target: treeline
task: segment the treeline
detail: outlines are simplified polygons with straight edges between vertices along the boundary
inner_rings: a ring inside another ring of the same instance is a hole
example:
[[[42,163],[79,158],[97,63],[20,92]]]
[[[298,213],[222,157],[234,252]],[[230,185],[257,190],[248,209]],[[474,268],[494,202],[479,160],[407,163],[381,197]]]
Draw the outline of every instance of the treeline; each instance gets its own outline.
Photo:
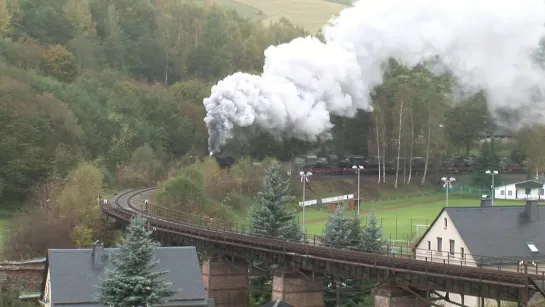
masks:
[[[99,161],[107,184],[124,186],[149,183],[165,172],[168,164],[186,154],[206,155],[207,132],[202,119],[206,115],[201,102],[218,80],[236,71],[259,73],[262,68],[265,48],[308,34],[301,28],[284,19],[267,25],[241,17],[233,11],[177,0],[0,0],[0,94],[2,121],[0,148],[5,149],[0,160],[5,167],[0,170],[0,199],[23,197],[36,183],[52,176],[62,178],[81,160]],[[452,78],[434,76],[422,66],[409,70],[392,61],[384,77],[385,82],[373,92],[374,113],[359,112],[354,119],[333,117],[334,128],[332,140],[311,144],[290,139],[279,145],[272,137],[259,132],[243,141],[232,141],[224,150],[229,153],[261,159],[269,155],[285,161],[313,149],[342,155],[355,154],[373,156],[380,161],[382,172],[379,182],[385,182],[384,165],[389,161],[412,161],[398,157],[423,157],[428,165],[440,165],[441,159],[461,147],[468,155],[481,131],[494,131],[494,121],[487,108],[484,94],[479,93],[455,104]],[[137,170],[128,166],[137,149],[146,154],[157,166],[153,174],[133,174]],[[394,178],[388,179],[398,185],[412,181],[411,164],[403,162]],[[529,156],[532,169],[543,167],[542,158]],[[400,178],[400,169],[409,175]],[[530,152],[529,145],[520,147]]]
[[[102,174],[101,185],[110,189],[150,185],[167,178],[183,159],[207,155],[207,133],[203,120],[205,113],[202,100],[218,80],[238,70],[259,73],[262,68],[265,48],[308,33],[284,19],[268,25],[240,17],[236,12],[178,0],[0,0],[0,150],[0,202],[44,203],[48,198],[35,191],[52,186],[62,192],[73,179],[70,174],[87,162]],[[315,145],[288,139],[281,145],[267,135],[259,133],[243,141],[232,141],[225,150],[260,160],[268,156],[284,160],[314,148],[341,154],[376,155],[383,162],[402,156],[423,156],[428,161],[438,160],[457,147],[472,148],[479,132],[494,125],[482,94],[455,105],[451,91],[454,80],[447,77],[435,77],[422,67],[409,70],[392,62],[385,76],[385,82],[373,93],[374,113],[361,112],[353,119],[333,117],[334,126],[333,139]],[[521,149],[529,152],[529,162],[536,171],[544,167],[545,160],[533,148],[543,140],[536,128],[524,135],[525,145]],[[211,203],[221,203],[224,198],[233,200],[233,190],[255,189],[242,181],[225,188],[226,194],[220,195],[205,182],[202,188],[213,197]],[[396,174],[395,185],[411,181],[410,165],[403,165],[410,172],[407,179]],[[71,231],[83,221],[71,224]],[[387,181],[383,173],[379,181]]]
[[[264,49],[269,45],[285,42],[304,34],[303,30],[283,20],[266,27],[260,23],[241,18],[235,12],[195,5],[191,2],[163,0],[157,1],[56,0],[48,1],[26,0],[0,0],[0,104],[2,124],[0,128],[0,147],[3,151],[0,174],[0,198],[4,200],[23,197],[39,182],[51,177],[62,179],[80,160],[97,161],[108,185],[134,186],[151,183],[166,170],[168,163],[190,152],[200,155],[206,152],[206,134],[202,99],[209,94],[210,86],[220,78],[237,70],[258,71],[262,66]],[[142,173],[133,165],[138,156],[145,156],[154,166],[153,174]]]

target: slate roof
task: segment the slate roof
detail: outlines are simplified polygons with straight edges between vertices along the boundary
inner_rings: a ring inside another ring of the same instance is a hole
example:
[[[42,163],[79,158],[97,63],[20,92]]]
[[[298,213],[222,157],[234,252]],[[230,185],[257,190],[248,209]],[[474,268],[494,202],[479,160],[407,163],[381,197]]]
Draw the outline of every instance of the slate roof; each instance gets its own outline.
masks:
[[[97,303],[98,287],[106,269],[111,269],[111,261],[106,260],[104,265],[93,264],[92,255],[92,248],[88,249],[49,249],[48,254],[48,261],[50,276],[52,306],[75,307],[104,307],[104,305]],[[156,257],[159,261],[154,269],[158,271],[169,271],[163,278],[167,281],[171,282],[177,291],[165,306],[209,306],[210,303],[206,297],[197,254],[195,247],[157,247],[156,252]],[[108,256],[118,251],[118,248],[104,248],[104,254]]]
[[[528,220],[524,214],[525,210],[525,205],[520,206],[471,207],[452,207],[444,208],[469,249],[469,253],[476,255],[480,255],[494,257],[506,257],[534,259],[545,259],[545,206],[539,204],[538,209],[540,219],[532,221]],[[540,251],[532,254],[526,243],[533,242]]]
[[[294,307],[294,306],[287,303],[283,301],[278,300],[274,300],[276,301],[272,301],[264,304],[259,307]]]

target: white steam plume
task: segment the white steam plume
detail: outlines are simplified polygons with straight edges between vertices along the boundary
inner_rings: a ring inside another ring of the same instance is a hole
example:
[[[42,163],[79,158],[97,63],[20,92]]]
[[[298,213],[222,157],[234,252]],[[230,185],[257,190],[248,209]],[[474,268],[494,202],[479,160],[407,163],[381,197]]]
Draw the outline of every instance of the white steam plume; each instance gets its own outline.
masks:
[[[545,36],[545,0],[456,0],[384,0],[380,1],[360,0],[353,7],[345,9],[324,28],[325,44],[312,37],[298,38],[288,43],[266,49],[263,73],[259,76],[239,72],[228,76],[212,88],[211,96],[203,101],[207,111],[205,120],[209,133],[209,150],[215,152],[233,136],[233,128],[255,126],[277,137],[292,137],[312,141],[329,132],[332,127],[330,115],[353,117],[358,109],[372,111],[369,93],[382,82],[383,66],[390,57],[411,68],[429,57],[440,56],[442,69],[448,69],[464,89],[482,89],[486,91],[491,111],[506,107],[520,110],[530,106],[529,114],[542,116],[545,112],[545,102],[535,99],[545,93],[545,76],[543,70],[532,61],[532,56],[539,46],[540,39]]]

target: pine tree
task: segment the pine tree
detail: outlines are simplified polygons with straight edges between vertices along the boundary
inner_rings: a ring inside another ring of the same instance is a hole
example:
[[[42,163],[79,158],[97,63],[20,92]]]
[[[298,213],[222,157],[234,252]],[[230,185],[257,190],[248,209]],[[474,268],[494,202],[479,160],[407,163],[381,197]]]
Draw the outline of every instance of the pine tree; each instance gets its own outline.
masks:
[[[264,180],[263,190],[257,194],[256,200],[259,204],[253,211],[251,215],[251,224],[252,228],[255,233],[285,240],[299,242],[302,237],[302,233],[296,219],[296,214],[288,211],[288,204],[295,199],[289,195],[289,181],[282,178],[279,163],[274,163],[267,171]]]
[[[258,204],[253,210],[251,214],[251,225],[255,233],[280,239],[298,242],[302,240],[302,233],[299,225],[297,222],[295,213],[290,213],[287,205],[294,201],[293,197],[289,196],[289,180],[284,180],[281,174],[280,165],[274,163],[266,172],[262,191],[257,194],[256,199]],[[250,293],[254,302],[260,305],[270,300],[272,291],[272,284],[269,276],[262,276],[257,278],[252,279],[250,283]],[[254,262],[250,270],[259,270],[254,267],[258,264]]]
[[[145,219],[135,218],[131,222],[127,229],[127,234],[120,244],[118,253],[114,254],[112,258],[113,270],[108,270],[101,286],[101,292],[99,296],[99,301],[104,304],[115,307],[151,306],[163,303],[167,297],[172,296],[175,292],[172,288],[172,284],[161,280],[160,277],[168,272],[153,272],[152,270],[158,261],[155,258],[155,249],[159,244],[153,241],[151,237],[152,231],[145,228]]]
[[[328,246],[339,248],[350,248],[356,246],[360,236],[359,221],[358,217],[351,218],[344,215],[344,208],[340,206],[335,209],[334,214],[329,217],[324,231],[324,243]]]
[[[362,228],[360,243],[361,241],[361,250],[365,252],[379,253],[383,253],[384,251],[385,240],[383,234],[383,229],[381,225],[379,225],[378,220],[373,209],[369,214],[368,223]]]
[[[331,247],[342,248],[357,249],[360,237],[360,221],[358,217],[349,217],[344,215],[344,207],[340,206],[335,209],[334,214],[329,217],[324,230],[324,244]],[[343,287],[350,289],[361,289],[361,281],[356,279],[327,275],[328,278],[325,281],[325,286],[332,285],[334,289],[341,286],[340,292]],[[336,293],[326,292],[324,298],[326,302],[326,305],[336,305]],[[343,293],[341,296],[341,306],[344,306],[344,303],[357,300],[360,295],[352,295]]]

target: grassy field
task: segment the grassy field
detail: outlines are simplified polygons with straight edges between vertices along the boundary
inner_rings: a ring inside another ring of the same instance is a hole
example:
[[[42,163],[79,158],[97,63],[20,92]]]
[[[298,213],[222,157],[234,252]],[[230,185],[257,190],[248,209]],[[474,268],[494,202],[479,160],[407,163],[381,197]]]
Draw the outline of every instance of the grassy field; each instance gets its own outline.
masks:
[[[221,7],[231,8],[235,10],[245,17],[254,18],[262,20],[267,24],[271,21],[276,21],[284,17],[293,23],[302,26],[312,34],[316,34],[319,29],[333,16],[339,13],[342,9],[347,7],[346,5],[324,0],[278,0],[274,1],[266,0],[217,0],[213,1],[199,0],[193,0],[199,3],[212,2]]]
[[[253,6],[246,4],[233,0],[213,0],[214,4],[218,6],[232,9],[238,12],[242,17],[246,18],[259,19],[263,19],[266,17],[264,12]],[[200,4],[204,5],[209,1],[205,0],[194,0],[194,2]]]
[[[384,234],[386,239],[399,242],[405,242],[414,240],[417,236],[422,235],[426,228],[419,226],[417,231],[417,225],[430,225],[444,206],[445,206],[444,193],[438,193],[433,195],[409,199],[367,203],[361,204],[360,209],[360,217],[363,225],[366,223],[368,212],[374,207],[377,217],[384,228]],[[321,235],[330,213],[326,210],[307,209],[305,213],[305,222],[307,233],[312,234]],[[478,198],[459,197],[454,195],[449,198],[449,207],[472,207],[477,206],[481,203]],[[516,205],[523,205],[523,201],[495,200],[494,204],[497,206]],[[347,210],[345,214],[354,216],[356,212]],[[302,213],[299,213],[299,219],[302,219]]]

